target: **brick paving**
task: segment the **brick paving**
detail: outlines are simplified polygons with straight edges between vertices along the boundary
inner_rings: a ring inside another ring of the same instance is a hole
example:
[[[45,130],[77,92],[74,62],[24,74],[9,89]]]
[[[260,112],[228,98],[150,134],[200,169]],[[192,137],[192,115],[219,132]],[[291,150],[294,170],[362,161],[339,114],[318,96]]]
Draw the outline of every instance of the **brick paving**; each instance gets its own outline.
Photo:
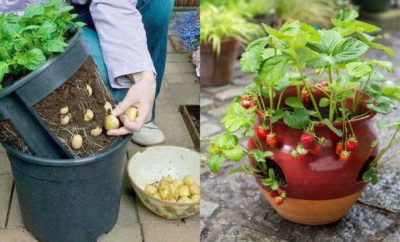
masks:
[[[157,116],[155,122],[166,134],[166,141],[163,145],[175,145],[194,149],[194,145],[191,139],[190,135],[178,110],[179,105],[186,104],[199,105],[199,95],[200,89],[193,65],[189,63],[189,55],[180,47],[177,36],[170,30],[168,46],[167,64],[164,83],[157,104]],[[155,215],[142,205],[135,195],[126,178],[125,187],[121,203],[120,215],[117,224],[111,232],[100,237],[98,242],[198,242],[200,238],[200,224],[198,215],[182,220],[175,221],[163,219]],[[0,242],[32,242],[36,241],[24,227],[19,209],[17,196],[15,192],[11,195],[13,183],[10,165],[4,150],[0,145]],[[130,143],[128,147],[127,159],[137,152],[146,149]]]

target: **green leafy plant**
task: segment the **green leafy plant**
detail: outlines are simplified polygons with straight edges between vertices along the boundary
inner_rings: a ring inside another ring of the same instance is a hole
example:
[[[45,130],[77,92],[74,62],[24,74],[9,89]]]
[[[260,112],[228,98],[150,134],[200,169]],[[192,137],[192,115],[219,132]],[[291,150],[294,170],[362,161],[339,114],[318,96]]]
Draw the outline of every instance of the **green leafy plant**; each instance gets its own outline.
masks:
[[[219,54],[221,47],[221,43],[226,40],[233,38],[238,40],[243,43],[251,40],[262,33],[260,26],[250,22],[244,17],[236,11],[228,9],[224,7],[218,7],[209,3],[205,3],[200,6],[200,40],[201,44],[207,44],[211,43],[216,53]]]
[[[2,81],[7,77],[12,80],[10,84],[28,73],[37,69],[46,62],[46,60],[64,51],[67,46],[66,40],[71,31],[84,25],[82,22],[73,22],[77,15],[71,13],[72,7],[63,5],[62,0],[54,0],[45,5],[37,3],[31,4],[26,8],[23,16],[7,13],[0,14],[0,91],[2,88]]]
[[[265,141],[272,148],[276,145],[278,133],[274,130],[274,123],[282,121],[289,127],[303,132],[298,146],[290,153],[295,157],[309,153],[318,154],[318,149],[326,143],[325,137],[317,137],[314,131],[316,125],[325,125],[342,140],[336,145],[337,158],[346,161],[351,157],[351,153],[357,149],[358,141],[353,129],[350,121],[369,116],[374,113],[388,114],[400,100],[400,87],[385,83],[382,73],[394,71],[391,62],[364,59],[363,55],[371,48],[383,50],[390,56],[394,55],[393,50],[376,42],[381,36],[373,36],[372,33],[381,30],[377,27],[357,20],[358,14],[354,9],[343,9],[338,11],[336,18],[332,20],[334,28],[317,30],[311,25],[297,21],[287,22],[278,30],[268,26],[264,26],[268,36],[257,39],[249,44],[240,61],[242,72],[258,74],[253,82],[245,88],[243,95],[234,99],[222,121],[226,132],[211,142],[208,163],[212,172],[219,172],[225,160],[240,161],[247,154],[257,163],[255,167],[242,167],[242,171],[264,177],[264,184],[274,190],[278,189],[265,159],[273,154],[269,150],[265,151]],[[400,122],[379,121],[378,128],[393,127],[395,131],[389,143],[384,147],[370,164],[370,169],[362,176],[365,181],[377,182],[376,169],[378,163],[393,144],[399,140]],[[251,137],[257,147],[249,151],[238,142],[240,136]],[[295,94],[288,97],[284,95],[290,86],[296,90]],[[370,153],[376,147],[377,141],[370,143]],[[323,93],[324,97],[319,99],[314,95],[317,91]],[[258,118],[262,125],[255,125]]]

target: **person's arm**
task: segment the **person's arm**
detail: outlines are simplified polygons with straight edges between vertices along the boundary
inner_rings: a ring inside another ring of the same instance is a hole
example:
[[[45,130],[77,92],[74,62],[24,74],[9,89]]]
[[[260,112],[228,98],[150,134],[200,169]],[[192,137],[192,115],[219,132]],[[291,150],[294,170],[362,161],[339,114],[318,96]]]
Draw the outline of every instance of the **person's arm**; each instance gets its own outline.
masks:
[[[151,120],[156,87],[155,73],[156,73],[147,45],[147,40],[140,12],[136,8],[136,1],[128,0],[93,0],[90,9],[99,37],[105,62],[108,70],[111,86],[114,88],[127,88],[118,82],[118,77],[127,75],[135,84],[131,87],[123,101],[114,109],[114,114],[119,117],[124,125],[122,128],[108,132],[109,135],[123,135],[137,131],[140,131],[144,124]],[[128,107],[133,106],[138,107],[138,119],[134,122],[130,122],[123,114]]]
[[[136,1],[128,0],[93,0],[91,4],[90,9],[99,37],[105,62],[107,67],[112,88],[118,88],[115,82],[118,77],[145,71],[151,71],[156,72],[147,46],[147,40],[140,12],[136,8]]]

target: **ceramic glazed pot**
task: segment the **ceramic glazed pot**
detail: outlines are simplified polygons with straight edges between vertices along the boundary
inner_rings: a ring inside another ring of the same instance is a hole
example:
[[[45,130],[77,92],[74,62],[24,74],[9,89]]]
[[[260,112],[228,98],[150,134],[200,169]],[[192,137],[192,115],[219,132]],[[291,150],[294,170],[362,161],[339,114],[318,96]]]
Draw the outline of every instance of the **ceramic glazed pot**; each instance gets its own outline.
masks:
[[[239,42],[235,39],[230,39],[221,43],[221,52],[219,56],[214,52],[211,44],[205,44],[201,45],[201,75],[200,82],[202,86],[219,86],[228,84],[233,78],[235,68],[235,64],[237,59],[239,47]]]
[[[350,121],[359,144],[358,149],[352,153],[350,158],[347,162],[341,161],[335,151],[336,144],[341,139],[325,125],[319,125],[315,127],[315,132],[318,137],[324,137],[328,140],[318,156],[310,153],[296,157],[292,157],[291,153],[299,143],[302,131],[288,127],[281,120],[274,124],[273,129],[278,135],[278,144],[276,148],[269,148],[264,140],[262,142],[263,149],[273,151],[273,156],[269,158],[281,168],[287,182],[284,188],[287,193],[287,200],[280,206],[276,206],[270,194],[271,190],[262,184],[262,178],[256,178],[257,184],[266,199],[280,215],[289,220],[298,223],[312,225],[328,224],[341,219],[358,199],[366,185],[360,178],[360,172],[367,161],[377,155],[377,148],[371,150],[370,145],[377,138],[371,120],[374,114]],[[293,96],[296,92],[295,88],[289,88],[284,96]],[[254,141],[251,137],[247,143],[250,150],[256,148]],[[364,102],[359,109],[361,113],[367,109]],[[335,128],[342,129],[342,123],[334,123]],[[315,94],[317,100],[323,96],[320,92]],[[255,161],[249,158],[250,165],[255,166]],[[365,94],[363,100],[368,98]]]

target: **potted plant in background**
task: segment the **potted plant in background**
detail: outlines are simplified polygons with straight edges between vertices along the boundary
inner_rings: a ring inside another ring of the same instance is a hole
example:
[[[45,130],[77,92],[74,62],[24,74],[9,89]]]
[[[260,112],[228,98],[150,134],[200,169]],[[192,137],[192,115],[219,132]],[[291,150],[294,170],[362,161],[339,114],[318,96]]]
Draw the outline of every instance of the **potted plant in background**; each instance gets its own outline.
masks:
[[[249,165],[243,165],[231,172],[245,172],[255,176],[257,185],[273,208],[286,219],[299,223],[313,225],[330,223],[339,220],[359,197],[368,182],[377,183],[376,168],[385,153],[399,139],[400,121],[378,121],[378,127],[393,127],[395,130],[389,143],[384,145],[377,141],[373,125],[373,118],[377,113],[384,115],[390,113],[395,103],[400,102],[400,88],[393,85],[386,85],[381,72],[392,72],[393,68],[390,62],[362,58],[370,47],[384,50],[392,57],[394,53],[391,49],[374,41],[380,37],[369,34],[381,30],[377,27],[357,20],[358,13],[351,9],[339,10],[332,22],[335,28],[318,30],[310,25],[297,21],[285,23],[279,30],[265,26],[268,35],[249,44],[241,59],[242,72],[257,73],[254,82],[246,87],[242,96],[235,99],[228,109],[223,121],[226,132],[212,140],[209,149],[208,165],[212,172],[219,172],[225,160],[241,161],[245,154],[249,157]],[[239,134],[249,139],[245,148],[239,141]]]
[[[250,40],[259,34],[260,30],[259,26],[250,22],[244,17],[236,11],[224,8],[225,7],[217,7],[207,2],[200,5],[200,13],[201,17],[200,30],[201,56],[201,85],[206,86],[216,86],[229,84],[233,77],[235,64],[238,54],[239,43],[244,43]]]

